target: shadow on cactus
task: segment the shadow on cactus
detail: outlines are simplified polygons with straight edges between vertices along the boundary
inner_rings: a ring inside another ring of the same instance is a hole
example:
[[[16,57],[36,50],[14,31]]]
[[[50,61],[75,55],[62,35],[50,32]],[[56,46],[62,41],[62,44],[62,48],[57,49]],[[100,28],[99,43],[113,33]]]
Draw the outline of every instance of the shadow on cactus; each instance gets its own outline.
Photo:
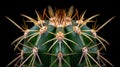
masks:
[[[49,8],[44,10],[42,15],[35,11],[37,16],[37,19],[32,18],[26,15],[22,14],[23,17],[25,17],[26,21],[24,21],[24,26],[22,27],[20,26],[8,17],[5,17],[9,20],[18,28],[24,33],[23,35],[19,37],[11,43],[15,46],[14,50],[18,49],[20,52],[18,56],[7,65],[9,66],[14,63],[14,67],[106,67],[107,64],[109,64],[109,66],[113,66],[112,63],[111,63],[101,55],[101,50],[106,50],[106,45],[109,44],[106,40],[97,34],[98,31],[104,27],[107,23],[111,21],[114,17],[111,18],[102,25],[98,27],[96,24],[96,22],[98,22],[93,19],[100,15],[98,14],[94,15],[88,18],[84,18],[86,11],[85,11],[79,16],[77,9],[75,11],[73,6],[70,7],[68,11],[67,11],[63,9],[58,9],[54,11],[50,6],[47,7]],[[26,22],[34,23],[33,24],[33,26],[29,29],[27,25],[26,26]],[[88,25],[86,24],[93,22],[93,27],[91,27]]]

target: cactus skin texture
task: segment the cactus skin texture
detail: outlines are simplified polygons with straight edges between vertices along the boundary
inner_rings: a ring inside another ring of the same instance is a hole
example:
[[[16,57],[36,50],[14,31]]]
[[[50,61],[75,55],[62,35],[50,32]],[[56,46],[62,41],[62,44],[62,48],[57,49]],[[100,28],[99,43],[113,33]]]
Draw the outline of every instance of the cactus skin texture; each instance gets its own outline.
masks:
[[[107,41],[97,34],[98,31],[104,27],[107,23],[111,21],[114,17],[111,18],[102,25],[98,27],[97,25],[96,27],[96,21],[93,19],[100,15],[98,14],[94,15],[86,19],[84,16],[86,12],[85,10],[79,17],[77,9],[74,12],[74,7],[72,6],[70,7],[68,11],[67,11],[63,9],[57,9],[54,13],[54,10],[49,6],[48,5],[48,10],[46,13],[46,8],[43,12],[43,15],[40,15],[36,10],[37,19],[32,18],[26,15],[23,14],[21,15],[27,19],[24,23],[24,27],[22,27],[17,24],[12,20],[8,17],[5,17],[9,20],[23,32],[24,34],[12,42],[15,46],[15,51],[16,49],[20,50],[20,52],[17,57],[8,64],[9,67],[12,64],[14,64],[14,67],[106,67],[106,64],[109,64],[109,66],[113,66],[110,62],[101,55],[101,50],[106,50],[106,45],[109,44]],[[26,22],[30,22],[34,24],[31,28],[28,29],[27,25],[25,24]],[[93,22],[93,27],[90,27],[86,24]],[[46,16],[49,19],[45,19]]]

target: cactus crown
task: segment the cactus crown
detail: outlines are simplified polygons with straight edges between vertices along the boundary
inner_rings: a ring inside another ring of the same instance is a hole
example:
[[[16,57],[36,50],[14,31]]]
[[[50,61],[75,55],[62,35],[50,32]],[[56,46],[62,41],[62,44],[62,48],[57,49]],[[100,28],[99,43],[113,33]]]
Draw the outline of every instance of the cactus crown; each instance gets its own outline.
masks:
[[[24,22],[32,22],[34,25],[29,29],[28,30],[26,23],[23,28],[16,23],[8,17],[5,17],[9,20],[24,33],[24,34],[11,43],[15,45],[15,50],[19,48],[20,52],[18,56],[12,61],[8,64],[9,67],[12,63],[16,63],[13,65],[16,67],[102,67],[106,65],[106,62],[112,66],[113,66],[110,62],[101,55],[101,50],[105,49],[106,51],[106,44],[110,44],[107,41],[97,34],[98,31],[104,27],[107,23],[111,21],[114,17],[111,18],[98,28],[94,23],[93,28],[90,28],[87,24],[91,22],[97,23],[96,22],[96,21],[92,19],[100,15],[98,14],[94,15],[86,19],[84,16],[86,12],[86,11],[82,13],[79,17],[77,9],[74,13],[74,9],[72,5],[68,11],[67,11],[63,9],[59,9],[54,12],[50,6],[48,6],[48,15],[46,12],[46,8],[43,12],[43,15],[40,15],[36,10],[37,20],[26,15],[22,14],[22,16],[28,19],[28,20]],[[45,15],[48,19],[49,20],[46,19],[45,21]]]

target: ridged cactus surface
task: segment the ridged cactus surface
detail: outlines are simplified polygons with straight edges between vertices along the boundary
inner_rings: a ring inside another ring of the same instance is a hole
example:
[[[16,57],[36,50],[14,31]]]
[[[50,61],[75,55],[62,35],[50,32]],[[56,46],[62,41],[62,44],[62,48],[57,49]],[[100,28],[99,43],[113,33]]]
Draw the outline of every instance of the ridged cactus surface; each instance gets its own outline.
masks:
[[[14,67],[106,67],[106,64],[109,64],[111,66],[113,66],[109,61],[102,56],[101,52],[102,50],[106,50],[106,45],[109,44],[106,40],[97,34],[98,31],[104,27],[107,23],[111,21],[114,17],[111,18],[102,25],[98,27],[96,24],[97,20],[96,22],[95,18],[100,15],[98,14],[94,15],[88,18],[84,18],[86,11],[79,15],[77,10],[74,10],[73,6],[70,7],[68,11],[64,10],[66,9],[61,9],[53,10],[49,5],[47,10],[45,9],[42,14],[39,14],[39,12],[35,11],[37,16],[36,17],[38,18],[33,18],[23,14],[22,15],[26,19],[28,19],[22,22],[24,22],[24,26],[22,27],[20,26],[11,19],[9,17],[5,17],[9,20],[23,32],[24,34],[12,42],[13,45],[15,45],[14,51],[15,50],[17,49],[21,51],[20,52],[17,57],[8,64],[9,67],[12,64],[14,64]],[[28,23],[33,23],[33,26],[30,28],[25,24]],[[91,27],[87,24],[93,24],[92,27]]]

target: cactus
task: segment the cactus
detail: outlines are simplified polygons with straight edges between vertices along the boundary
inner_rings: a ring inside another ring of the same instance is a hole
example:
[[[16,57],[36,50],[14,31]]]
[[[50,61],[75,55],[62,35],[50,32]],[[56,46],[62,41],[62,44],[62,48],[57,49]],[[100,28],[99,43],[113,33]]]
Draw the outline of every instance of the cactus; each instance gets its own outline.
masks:
[[[73,6],[70,7],[68,11],[67,11],[63,9],[57,9],[55,12],[49,5],[48,8],[47,13],[45,8],[42,15],[37,11],[35,11],[37,16],[37,19],[35,19],[24,14],[21,15],[24,17],[28,20],[24,21],[24,26],[22,27],[20,26],[11,19],[9,17],[5,17],[9,20],[18,28],[24,33],[24,34],[12,42],[12,43],[15,47],[14,50],[18,49],[20,52],[17,57],[8,64],[9,67],[12,64],[14,64],[14,67],[105,67],[107,63],[108,64],[111,66],[113,66],[111,62],[110,62],[101,55],[101,51],[104,50],[106,50],[106,46],[110,44],[103,38],[97,34],[98,31],[104,27],[107,23],[111,21],[114,17],[111,18],[102,25],[98,27],[96,24],[96,22],[98,22],[93,19],[100,15],[98,14],[94,15],[88,18],[84,18],[86,11],[84,11],[79,17],[77,9],[75,11]],[[26,22],[34,23],[33,24],[33,25],[30,29],[26,24]],[[89,26],[88,23],[92,23],[90,22],[94,22],[93,23],[92,27]]]

